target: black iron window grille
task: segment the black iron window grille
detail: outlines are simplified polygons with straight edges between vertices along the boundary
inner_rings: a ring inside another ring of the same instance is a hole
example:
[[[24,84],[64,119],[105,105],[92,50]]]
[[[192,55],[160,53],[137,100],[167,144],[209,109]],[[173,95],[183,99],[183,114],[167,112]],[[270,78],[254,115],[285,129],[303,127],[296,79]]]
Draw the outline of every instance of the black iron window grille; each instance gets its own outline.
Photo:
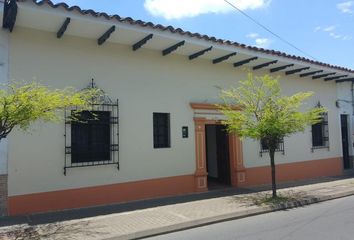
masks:
[[[265,140],[263,139],[261,139],[260,144],[260,157],[261,155],[261,158],[264,153],[268,153],[269,151],[269,147]],[[276,152],[281,152],[284,156],[285,152],[284,143],[284,139],[282,139],[277,143],[277,147],[275,151]]]
[[[78,120],[71,123],[71,162],[74,163],[90,162],[101,161],[111,161],[110,150],[110,111],[83,111],[78,113],[72,112],[72,114]]]
[[[102,92],[100,95],[100,99],[93,101],[96,104],[92,104],[89,110],[80,111],[76,108],[69,108],[65,109],[65,152],[64,175],[67,173],[67,169],[92,166],[109,165],[116,165],[119,171],[119,115],[118,100],[114,102]],[[95,88],[96,87],[93,81],[90,87]]]
[[[168,113],[153,113],[153,134],[154,148],[170,148],[170,114]]]
[[[311,129],[312,133],[312,146],[311,150],[323,148],[328,148],[329,150],[329,138],[328,119],[328,113],[326,112],[321,114],[321,120],[320,122],[313,125],[312,125]]]

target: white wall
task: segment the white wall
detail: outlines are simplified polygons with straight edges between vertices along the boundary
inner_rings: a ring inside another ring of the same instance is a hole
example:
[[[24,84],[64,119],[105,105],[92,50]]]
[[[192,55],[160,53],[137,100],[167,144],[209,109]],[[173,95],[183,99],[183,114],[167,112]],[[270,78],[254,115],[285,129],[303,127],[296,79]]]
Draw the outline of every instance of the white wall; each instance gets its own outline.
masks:
[[[196,61],[190,62],[183,57],[171,55],[163,58],[161,52],[149,51],[142,49],[134,53],[129,46],[107,44],[98,47],[96,41],[66,36],[59,40],[52,34],[18,28],[11,34],[11,44],[10,71],[11,79],[19,80],[36,78],[37,80],[56,88],[71,86],[81,89],[87,85],[93,77],[98,85],[113,99],[119,98],[120,106],[120,172],[113,166],[92,167],[68,170],[67,176],[63,176],[64,158],[64,124],[37,124],[29,135],[18,131],[10,135],[9,160],[9,196],[14,195],[125,182],[164,177],[195,174],[195,152],[193,112],[189,105],[190,102],[216,101],[218,89],[214,85],[228,86],[235,81],[235,76],[228,66],[218,65],[213,72],[205,71],[209,63]],[[169,112],[171,117],[171,149],[153,149],[153,112]],[[187,126],[191,129],[189,138],[183,140],[181,133],[181,126]],[[225,80],[220,81],[221,74]]]
[[[120,106],[120,172],[111,166],[91,167],[68,170],[67,176],[63,176],[64,158],[64,124],[37,124],[29,135],[18,131],[12,133],[9,139],[9,196],[32,193],[117,183],[173,176],[195,174],[195,150],[193,112],[189,105],[190,102],[205,102],[214,103],[219,100],[217,87],[227,88],[236,84],[237,80],[246,78],[246,74],[228,64],[213,65],[210,61],[199,59],[191,61],[184,57],[173,54],[163,57],[160,51],[152,51],[143,49],[133,52],[130,46],[106,43],[99,47],[95,41],[65,36],[58,41],[53,33],[46,33],[17,27],[10,37],[10,73],[11,79],[21,80],[34,78],[57,89],[72,85],[79,89],[85,87],[93,76],[98,84],[112,99],[119,98]],[[336,91],[334,84],[312,79],[292,77],[281,83],[286,94],[304,90],[312,90],[319,93],[310,101],[309,106],[313,107],[318,100],[330,110],[330,150],[318,150],[311,152],[311,136],[309,131],[285,140],[286,155],[279,158],[277,162],[292,162],[333,157],[339,156],[339,137],[338,112],[334,106]],[[171,116],[171,149],[153,149],[152,112],[169,112]],[[268,161],[259,157],[259,144],[246,139],[244,146],[244,160],[246,167],[268,165]],[[183,140],[181,133],[181,126],[187,126],[191,129],[189,138]]]
[[[325,82],[322,80],[314,80],[310,78],[300,78],[295,75],[287,76],[287,80],[280,80],[283,93],[287,95],[302,91],[311,91],[315,93],[313,97],[309,99],[303,109],[308,109],[316,106],[319,100],[323,107],[327,108],[328,112],[329,132],[329,149],[317,149],[311,150],[312,144],[312,140],[311,127],[309,127],[302,133],[297,133],[289,137],[284,138],[285,156],[281,152],[276,153],[276,163],[287,163],[319,159],[339,157],[341,154],[341,137],[338,110],[335,105],[336,97],[336,87],[335,82]],[[266,152],[261,158],[259,154],[259,142],[247,139],[244,145],[244,155],[247,160],[244,165],[247,167],[252,167],[269,165],[269,156]]]
[[[8,35],[9,35],[7,31],[6,31],[1,28],[0,31],[0,84],[4,84],[7,83],[8,79]],[[7,153],[7,139],[3,139],[0,143],[0,175],[3,174],[7,174]],[[1,10],[3,8],[3,4],[1,3],[0,2],[0,6]],[[0,15],[1,19],[3,15]]]

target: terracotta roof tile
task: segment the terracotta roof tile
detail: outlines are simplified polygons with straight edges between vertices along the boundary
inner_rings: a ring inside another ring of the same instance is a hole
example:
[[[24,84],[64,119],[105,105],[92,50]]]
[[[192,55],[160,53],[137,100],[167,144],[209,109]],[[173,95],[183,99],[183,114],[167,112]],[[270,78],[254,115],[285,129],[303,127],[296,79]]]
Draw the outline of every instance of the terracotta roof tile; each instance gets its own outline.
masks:
[[[67,11],[72,12],[76,12],[82,15],[90,15],[97,18],[102,17],[108,20],[115,20],[122,23],[128,23],[132,25],[138,25],[142,27],[147,27],[164,31],[168,31],[175,34],[179,34],[183,36],[188,36],[194,38],[203,39],[208,41],[225,45],[234,46],[240,48],[246,49],[261,53],[270,54],[270,55],[284,57],[290,59],[302,61],[302,62],[317,65],[323,67],[327,67],[338,70],[345,71],[350,73],[354,73],[354,70],[347,68],[316,61],[303,57],[288,54],[284,52],[260,48],[254,46],[250,46],[231,41],[230,40],[218,39],[212,36],[204,35],[197,33],[192,33],[188,31],[185,31],[180,28],[175,28],[172,26],[164,26],[160,24],[155,24],[151,22],[145,22],[141,20],[135,20],[129,17],[123,18],[118,15],[110,15],[106,13],[102,12],[97,12],[91,9],[85,10],[82,9],[78,6],[69,6],[65,3],[59,3],[55,4],[49,0],[43,0],[39,1],[33,0],[29,0],[34,2],[37,6],[48,5],[53,8],[63,8]],[[28,0],[17,0],[19,2],[24,2]]]

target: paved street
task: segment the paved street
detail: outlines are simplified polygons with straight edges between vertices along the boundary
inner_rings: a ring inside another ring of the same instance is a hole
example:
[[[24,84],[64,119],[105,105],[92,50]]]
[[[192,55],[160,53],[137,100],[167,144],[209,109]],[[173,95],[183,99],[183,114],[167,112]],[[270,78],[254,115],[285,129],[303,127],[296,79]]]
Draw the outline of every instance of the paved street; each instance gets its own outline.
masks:
[[[237,189],[227,189],[197,194],[122,204],[85,209],[81,209],[52,213],[0,219],[0,240],[33,239],[60,240],[64,239],[77,240],[96,240],[100,239],[120,240],[135,239],[173,231],[239,217],[249,217],[236,221],[222,223],[166,236],[154,237],[157,239],[276,239],[353,239],[354,233],[354,197],[306,206],[308,204],[346,196],[354,196],[354,179],[350,175],[337,178],[325,178],[303,182],[280,184],[278,194],[294,198],[286,204],[255,205],[254,199],[260,199],[271,192],[260,189],[244,189],[243,192]],[[268,213],[290,207],[299,207],[292,210]],[[250,217],[251,215],[265,213],[257,217]]]
[[[176,239],[193,240],[197,239],[244,240],[296,240],[300,239],[323,240],[344,239],[352,240],[354,235],[354,196],[334,200],[285,211],[280,211],[262,215],[210,225],[171,234],[148,238],[150,240],[169,240]]]

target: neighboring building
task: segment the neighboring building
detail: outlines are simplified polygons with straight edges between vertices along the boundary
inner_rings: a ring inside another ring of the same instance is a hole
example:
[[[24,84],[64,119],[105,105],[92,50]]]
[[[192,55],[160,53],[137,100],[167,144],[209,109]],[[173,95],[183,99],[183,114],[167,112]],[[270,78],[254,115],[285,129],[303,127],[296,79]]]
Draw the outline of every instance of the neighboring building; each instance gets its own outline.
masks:
[[[343,169],[352,169],[354,161],[353,159],[354,151],[354,117],[353,119],[354,111],[354,87],[353,89],[354,81],[345,81],[337,80],[337,92],[338,98],[336,102],[336,105],[339,110],[340,117],[341,135],[341,139],[338,140],[342,142],[342,146],[343,150],[342,152],[343,162]]]
[[[281,86],[285,94],[291,94],[301,91],[313,91],[317,94],[307,103],[310,108],[320,104],[328,109],[328,116],[324,116],[323,123],[310,127],[306,131],[284,139],[276,156],[278,182],[341,174],[343,170],[341,131],[341,114],[347,114],[348,123],[352,121],[351,94],[346,101],[338,100],[336,80],[344,81],[343,93],[347,91],[354,76],[354,71],[274,51],[256,48],[159,25],[83,10],[63,4],[54,5],[49,1],[22,0],[17,2],[9,1],[1,13],[5,20],[0,35],[0,82],[5,83],[9,80],[36,80],[57,89],[72,86],[81,90],[92,83],[106,92],[105,105],[95,106],[96,119],[90,121],[90,112],[82,112],[79,117],[90,122],[85,125],[68,121],[71,110],[66,111],[66,122],[61,124],[35,124],[30,134],[15,130],[1,145],[0,176],[1,207],[10,215],[16,215],[83,207],[204,191],[220,184],[243,187],[270,183],[269,161],[266,152],[268,148],[259,142],[247,139],[242,142],[236,135],[227,135],[219,122],[223,117],[217,110],[214,104],[219,102],[220,89],[237,85],[238,80],[247,78],[243,67],[251,68],[255,75],[269,74],[281,77]],[[348,140],[347,152],[353,156],[352,140]],[[347,124],[348,139],[352,136],[351,124]],[[344,109],[344,104],[349,104],[348,111]]]

